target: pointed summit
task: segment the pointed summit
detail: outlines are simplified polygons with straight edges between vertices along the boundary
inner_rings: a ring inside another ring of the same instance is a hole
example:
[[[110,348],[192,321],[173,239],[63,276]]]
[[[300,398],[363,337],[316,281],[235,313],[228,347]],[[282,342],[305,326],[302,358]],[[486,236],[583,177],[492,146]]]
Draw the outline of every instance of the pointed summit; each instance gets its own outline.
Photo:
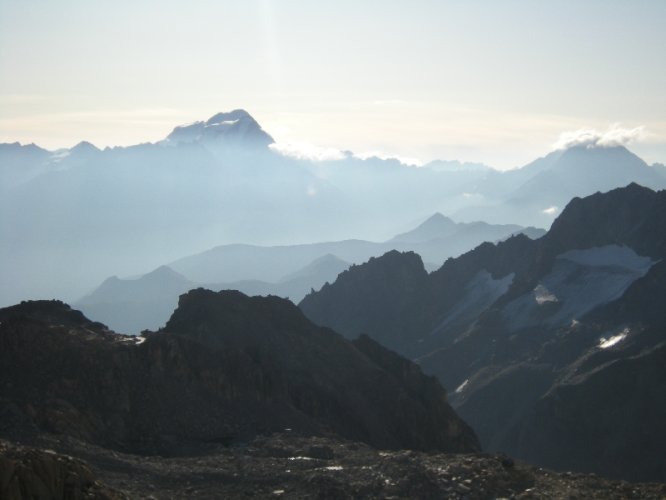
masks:
[[[397,235],[390,241],[395,242],[409,242],[409,243],[429,241],[438,238],[444,237],[450,234],[456,229],[457,225],[454,221],[440,213],[438,211],[414,229],[408,232]]]
[[[161,282],[178,283],[182,283],[189,282],[186,277],[167,266],[163,265],[142,276],[140,279],[145,280]]]
[[[206,121],[198,121],[191,124],[176,127],[167,138],[165,143],[175,145],[182,143],[199,143],[209,148],[216,150],[232,147],[241,148],[262,149],[274,142],[273,138],[263,130],[256,120],[246,111],[241,109],[237,109],[229,112],[221,112],[214,115]]]
[[[77,153],[96,153],[101,150],[91,143],[87,141],[81,141],[70,149],[70,154]]]

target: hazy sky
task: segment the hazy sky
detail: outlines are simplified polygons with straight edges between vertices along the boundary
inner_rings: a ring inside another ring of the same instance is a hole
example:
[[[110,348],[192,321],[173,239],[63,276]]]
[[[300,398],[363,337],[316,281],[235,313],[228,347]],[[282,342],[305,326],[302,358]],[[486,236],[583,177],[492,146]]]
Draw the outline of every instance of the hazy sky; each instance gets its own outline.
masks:
[[[180,1],[0,0],[0,141],[34,142],[48,148],[70,147],[83,138],[101,146],[161,140],[176,124],[207,118],[218,111],[245,108],[281,143],[310,144],[362,153],[375,152],[425,160],[437,158],[483,161],[502,168],[520,165],[547,152],[563,132],[581,129],[605,130],[614,124],[631,129],[644,127],[632,149],[650,162],[666,160],[666,0],[479,1],[297,0],[200,0]]]

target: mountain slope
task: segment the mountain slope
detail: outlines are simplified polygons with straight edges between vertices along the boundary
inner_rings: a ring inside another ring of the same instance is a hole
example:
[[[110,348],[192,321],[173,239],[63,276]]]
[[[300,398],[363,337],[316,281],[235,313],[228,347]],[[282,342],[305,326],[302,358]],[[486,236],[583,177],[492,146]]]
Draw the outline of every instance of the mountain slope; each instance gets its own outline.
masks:
[[[11,418],[2,418],[0,436],[24,441],[47,431],[115,449],[152,454],[177,454],[204,451],[216,443],[240,442],[257,435],[288,429],[310,435],[334,434],[384,448],[407,448],[448,451],[477,451],[477,438],[446,403],[446,394],[433,377],[425,377],[415,365],[387,351],[369,339],[351,343],[330,330],[313,326],[292,303],[275,297],[249,298],[236,291],[216,293],[198,288],[180,297],[179,306],[163,330],[138,339],[115,334],[58,301],[26,302],[0,311],[0,377],[7,382],[0,389],[0,413]]]
[[[423,254],[428,262],[439,262],[452,253],[457,254],[487,239],[493,240],[505,238],[515,232],[530,231],[535,229],[509,225],[491,225],[480,223],[457,224],[451,221],[446,229],[435,223],[424,232],[423,228],[444,216],[436,214],[412,232],[407,241],[400,241],[400,236],[383,243],[353,240],[302,245],[267,247],[244,245],[229,245],[217,247],[201,254],[183,258],[169,265],[180,273],[170,272],[179,276],[159,283],[148,274],[139,279],[120,280],[116,277],[108,278],[94,292],[74,304],[90,316],[97,317],[118,332],[137,333],[144,329],[156,329],[164,324],[175,307],[180,294],[199,285],[213,290],[234,289],[250,295],[275,295],[288,298],[297,303],[310,291],[320,289],[325,283],[334,281],[338,274],[348,268],[350,262],[359,263],[393,248],[408,249],[412,248]],[[163,265],[160,269],[172,269]],[[343,258],[338,257],[334,252],[341,254]]]
[[[299,306],[316,323],[334,326],[342,333],[352,337],[362,332],[414,359],[452,390],[451,401],[478,433],[484,446],[552,467],[587,471],[637,480],[664,480],[666,475],[660,450],[666,445],[666,434],[659,422],[666,417],[663,359],[665,290],[663,284],[666,249],[666,191],[655,192],[634,184],[610,192],[572,200],[546,236],[535,241],[520,235],[495,245],[485,244],[447,263],[415,287],[407,286],[424,273],[420,265],[408,266],[410,255],[385,255],[380,262],[349,269],[333,284],[305,298]],[[384,264],[395,272],[410,274],[392,283],[390,298],[386,298],[386,282],[371,270]],[[352,288],[346,285],[357,280],[361,282]]]
[[[666,189],[666,183],[658,168],[650,166],[623,146],[607,147],[575,146],[553,152],[519,169],[496,174],[491,172],[485,180],[479,183],[476,190],[486,198],[486,206],[467,207],[453,214],[458,220],[485,220],[489,222],[508,221],[520,224],[547,227],[572,198],[589,196],[599,191],[607,191],[633,182],[654,189]]]
[[[136,334],[145,329],[156,329],[164,325],[167,319],[176,307],[179,295],[197,285],[166,266],[161,266],[153,271],[136,279],[120,279],[114,276],[107,279],[99,287],[76,303],[83,313],[90,317],[95,317],[115,330],[120,332]]]

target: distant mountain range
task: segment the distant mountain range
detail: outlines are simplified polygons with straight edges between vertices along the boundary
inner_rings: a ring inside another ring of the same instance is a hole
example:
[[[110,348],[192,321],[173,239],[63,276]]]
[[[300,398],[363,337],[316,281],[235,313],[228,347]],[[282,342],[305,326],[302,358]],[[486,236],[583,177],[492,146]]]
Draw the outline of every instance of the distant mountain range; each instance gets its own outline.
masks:
[[[360,159],[348,154],[338,161],[316,162],[285,157],[270,147],[273,139],[244,109],[216,114],[207,120],[177,127],[162,142],[101,149],[84,141],[70,149],[47,151],[34,145],[0,144],[0,274],[10,286],[0,287],[0,305],[30,298],[57,297],[73,301],[111,275],[131,276],[215,246],[243,242],[262,246],[353,239],[382,241],[436,212],[445,213],[460,222],[476,221],[547,228],[569,199],[636,182],[651,188],[666,188],[666,176],[663,165],[649,166],[623,147],[576,147],[552,153],[520,169],[502,173],[482,165],[440,160],[418,168],[379,158]],[[217,278],[195,277],[196,282],[216,282]],[[302,267],[323,254],[319,253],[293,269]],[[345,262],[353,260],[330,250]],[[439,263],[423,252],[425,261]],[[276,272],[269,282],[286,274]]]
[[[155,329],[164,325],[177,303],[180,294],[199,286],[214,290],[232,289],[241,291],[249,295],[273,295],[288,298],[297,304],[309,291],[320,289],[325,283],[334,281],[338,275],[352,264],[361,264],[372,256],[378,256],[392,249],[417,251],[432,263],[428,266],[435,270],[448,257],[457,255],[485,241],[497,241],[521,232],[537,238],[546,232],[535,228],[524,228],[514,225],[491,225],[483,223],[457,223],[437,212],[413,230],[381,243],[358,240],[287,246],[265,247],[246,245],[230,245],[217,247],[197,255],[185,257],[137,278],[128,279],[110,278],[75,304],[86,314],[98,319],[117,331],[136,334],[145,329]]]
[[[579,470],[632,480],[666,480],[664,461],[666,406],[666,245],[666,193],[632,184],[606,193],[571,200],[544,237],[533,241],[521,234],[496,244],[486,243],[458,257],[447,260],[441,268],[428,275],[418,254],[393,251],[342,273],[335,282],[305,297],[299,306],[315,323],[332,328],[352,338],[362,333],[419,362],[426,372],[435,374],[450,391],[452,404],[477,432],[485,449],[501,450],[534,463],[563,470]]]

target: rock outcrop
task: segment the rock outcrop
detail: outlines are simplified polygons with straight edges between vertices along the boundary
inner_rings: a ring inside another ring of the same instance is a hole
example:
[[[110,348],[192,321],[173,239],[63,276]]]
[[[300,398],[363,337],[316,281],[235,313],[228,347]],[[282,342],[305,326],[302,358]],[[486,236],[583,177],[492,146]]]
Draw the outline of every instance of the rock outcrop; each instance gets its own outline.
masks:
[[[275,297],[247,297],[238,292],[214,292],[198,289],[181,296],[179,306],[163,330],[140,337],[117,335],[58,301],[27,302],[0,311],[0,437],[27,442],[46,432],[68,436],[108,448],[143,453],[179,454],[197,452],[217,443],[232,444],[287,428],[313,435],[337,435],[379,447],[468,452],[480,449],[473,431],[449,408],[444,391],[433,378],[424,376],[416,366],[368,340],[354,344],[328,329],[316,327],[289,301]]]
[[[520,235],[495,245],[488,242],[455,259],[450,259],[438,270],[428,275],[408,254],[391,253],[341,274],[336,282],[306,297],[299,306],[313,322],[334,328],[351,338],[362,332],[402,354],[418,361],[426,373],[434,373],[451,392],[451,403],[478,433],[483,446],[551,467],[592,472],[633,480],[666,480],[662,450],[666,447],[666,433],[660,422],[666,419],[666,365],[663,361],[666,296],[664,287],[666,250],[666,191],[655,192],[632,183],[627,187],[572,200],[544,237],[534,241]],[[388,281],[383,276],[400,277]]]

